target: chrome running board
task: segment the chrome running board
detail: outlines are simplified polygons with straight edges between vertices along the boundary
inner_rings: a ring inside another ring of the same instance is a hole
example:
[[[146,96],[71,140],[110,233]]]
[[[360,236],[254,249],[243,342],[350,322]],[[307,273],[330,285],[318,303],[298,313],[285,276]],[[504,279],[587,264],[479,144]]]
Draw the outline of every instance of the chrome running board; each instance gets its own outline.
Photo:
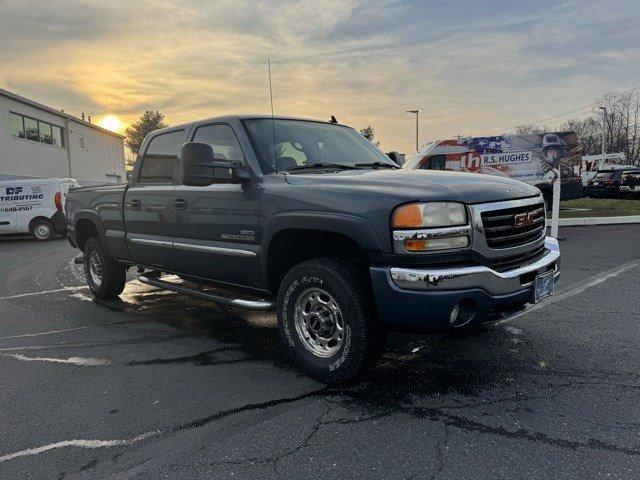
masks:
[[[155,278],[144,275],[141,275],[136,278],[142,283],[164,289],[223,304],[253,310],[269,310],[275,308],[275,302],[264,299],[258,298],[253,299],[235,298],[231,296],[226,296],[219,293],[215,293],[194,287],[190,287],[162,280],[159,278]]]

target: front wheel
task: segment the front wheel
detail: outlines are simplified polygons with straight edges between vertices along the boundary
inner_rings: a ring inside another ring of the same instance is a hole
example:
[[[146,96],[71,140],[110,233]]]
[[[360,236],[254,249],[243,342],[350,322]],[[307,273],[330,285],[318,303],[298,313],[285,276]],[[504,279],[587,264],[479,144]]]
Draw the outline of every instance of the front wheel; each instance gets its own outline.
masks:
[[[55,235],[55,230],[52,222],[46,219],[37,219],[33,224],[31,228],[31,233],[34,239],[38,241],[47,241],[52,239]]]
[[[103,248],[98,239],[94,238],[90,238],[85,242],[84,257],[84,268],[86,279],[91,291],[96,298],[101,299],[112,299],[118,296],[123,291],[126,280],[126,268],[122,265],[110,259],[106,256]]]
[[[280,333],[294,360],[306,374],[328,384],[342,383],[352,380],[373,364],[384,347],[384,333],[378,324],[369,288],[359,271],[349,263],[341,260],[325,258],[305,261],[292,268],[284,279],[279,289],[277,312]]]

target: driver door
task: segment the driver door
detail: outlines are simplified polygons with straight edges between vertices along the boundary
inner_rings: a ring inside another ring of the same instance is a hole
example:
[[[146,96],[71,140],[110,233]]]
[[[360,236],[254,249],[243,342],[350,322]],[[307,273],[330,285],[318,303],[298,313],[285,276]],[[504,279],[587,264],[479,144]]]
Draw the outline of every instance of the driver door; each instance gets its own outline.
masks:
[[[184,186],[181,181],[174,191],[174,198],[182,203],[176,214],[174,228],[176,235],[174,246],[175,261],[179,264],[179,272],[220,282],[245,286],[261,286],[259,265],[260,231],[258,223],[259,189],[254,182],[240,183],[230,183],[223,181],[205,186]],[[231,126],[224,122],[197,126],[192,141],[210,145],[216,158],[247,164],[236,135]],[[224,178],[225,168],[215,172],[217,178]]]

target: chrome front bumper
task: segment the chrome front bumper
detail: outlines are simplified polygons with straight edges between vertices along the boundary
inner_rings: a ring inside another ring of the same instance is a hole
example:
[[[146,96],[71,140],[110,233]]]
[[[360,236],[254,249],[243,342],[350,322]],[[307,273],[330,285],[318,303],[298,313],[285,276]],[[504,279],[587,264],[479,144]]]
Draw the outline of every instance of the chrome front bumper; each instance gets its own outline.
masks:
[[[478,288],[483,290],[492,295],[501,295],[513,293],[524,290],[531,287],[534,281],[531,275],[533,272],[542,273],[550,271],[552,266],[556,279],[560,273],[560,255],[558,241],[551,237],[545,237],[546,254],[538,260],[530,264],[505,272],[499,272],[485,266],[468,266],[448,268],[400,268],[392,267],[389,272],[391,279],[396,286],[402,289],[426,291],[456,290]]]

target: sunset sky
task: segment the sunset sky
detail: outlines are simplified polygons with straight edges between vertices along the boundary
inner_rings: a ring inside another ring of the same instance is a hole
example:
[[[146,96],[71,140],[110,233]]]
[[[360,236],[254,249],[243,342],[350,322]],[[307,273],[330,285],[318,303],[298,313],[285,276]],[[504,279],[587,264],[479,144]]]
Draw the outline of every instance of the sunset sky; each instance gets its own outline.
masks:
[[[327,119],[333,114],[342,122],[359,129],[371,123],[384,150],[414,151],[413,117],[403,114],[407,108],[422,107],[422,140],[488,132],[534,121],[584,107],[607,90],[625,90],[640,84],[640,0],[586,1],[391,1],[363,0],[257,2],[240,0],[204,1],[161,0],[92,2],[70,1],[0,0],[0,87],[74,114],[87,113],[97,120],[108,115],[129,123],[147,109],[161,110],[170,125],[226,113],[269,113],[266,57],[272,58],[275,113]]]

